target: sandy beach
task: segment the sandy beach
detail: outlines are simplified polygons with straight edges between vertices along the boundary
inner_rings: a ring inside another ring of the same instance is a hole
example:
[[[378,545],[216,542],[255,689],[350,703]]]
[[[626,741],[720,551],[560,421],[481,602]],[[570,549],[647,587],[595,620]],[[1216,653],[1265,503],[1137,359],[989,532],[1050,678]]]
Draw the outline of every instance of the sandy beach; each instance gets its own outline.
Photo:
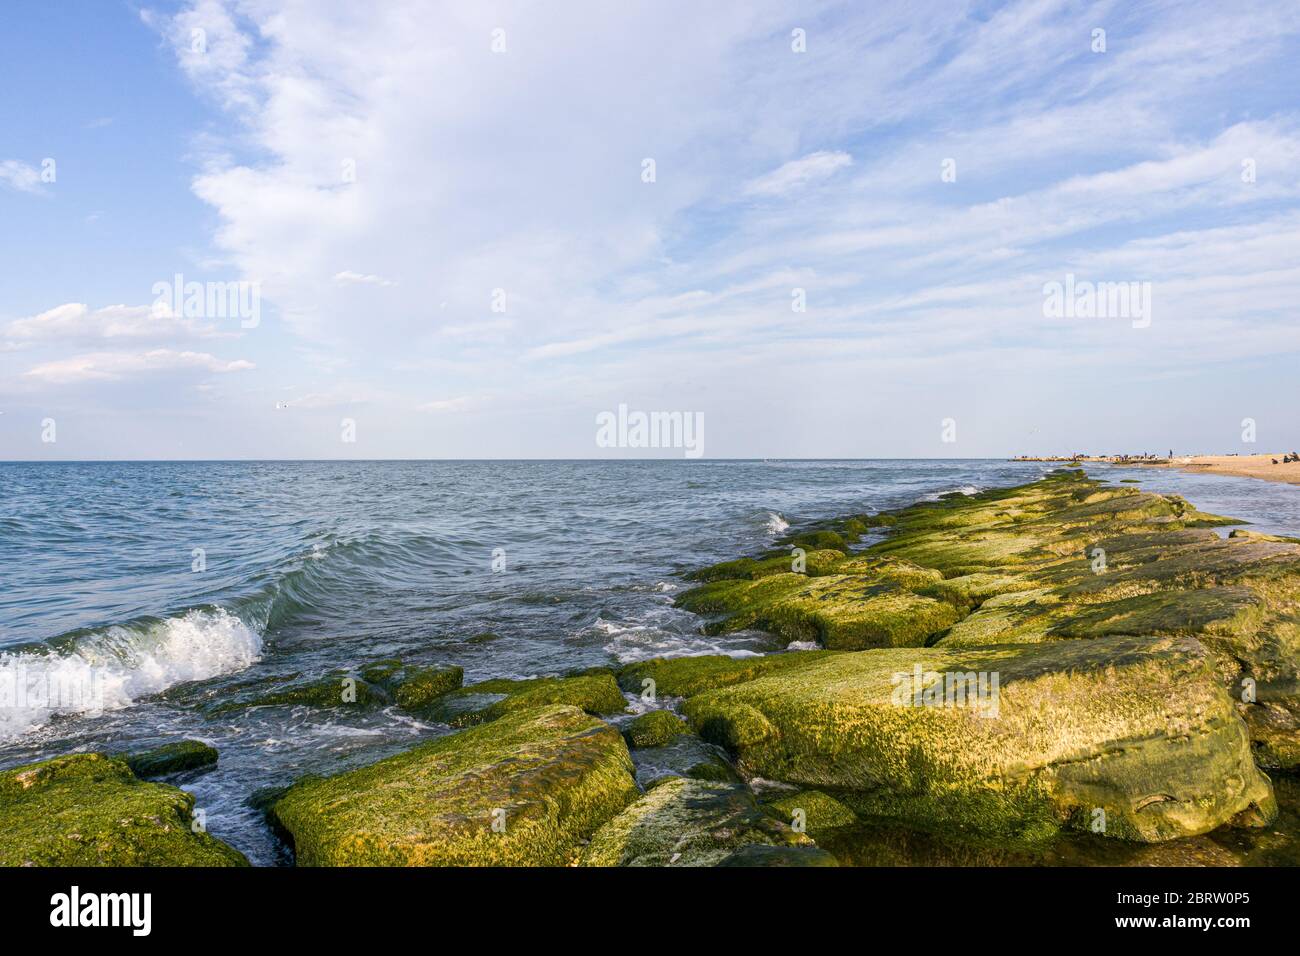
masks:
[[[1153,467],[1171,467],[1189,471],[1195,471],[1234,476],[1249,477],[1292,484],[1300,484],[1300,462],[1281,463],[1285,453],[1252,455],[1188,456],[1174,458],[1165,464]]]
[[[1080,456],[1071,458],[1067,456],[1025,457],[1017,460],[1075,462],[1086,463],[1093,462],[1157,468],[1168,468],[1232,476],[1246,477],[1291,484],[1300,484],[1300,462],[1282,463],[1287,453],[1280,452],[1275,454],[1237,455],[1198,455],[1148,459],[1111,456]]]

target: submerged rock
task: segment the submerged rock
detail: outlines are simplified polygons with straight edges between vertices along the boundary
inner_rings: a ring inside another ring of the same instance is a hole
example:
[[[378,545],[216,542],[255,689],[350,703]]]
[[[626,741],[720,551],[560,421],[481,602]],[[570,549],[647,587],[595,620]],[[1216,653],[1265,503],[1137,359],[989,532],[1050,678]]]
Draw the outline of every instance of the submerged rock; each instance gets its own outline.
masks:
[[[715,864],[720,867],[838,867],[839,863],[835,856],[826,850],[815,846],[772,846],[757,844],[752,844],[741,848]]]
[[[671,711],[655,710],[643,714],[631,721],[623,731],[629,745],[634,748],[657,747],[664,745],[680,734],[689,733],[689,728],[683,720]]]
[[[1207,651],[1192,638],[1115,638],[960,651],[939,648],[882,650],[831,656],[687,699],[682,710],[699,733],[733,751],[748,773],[801,786],[832,788],[860,814],[904,820],[909,824],[1027,840],[1044,839],[1063,827],[1093,830],[1100,821],[1106,836],[1153,842],[1202,833],[1229,822],[1264,823],[1276,812],[1269,780],[1254,767],[1245,726],[1210,668]]]
[[[428,667],[406,664],[398,659],[388,659],[365,666],[361,672],[362,678],[369,683],[382,688],[398,706],[407,711],[418,711],[427,708],[442,695],[461,688],[463,681],[463,669],[457,666],[443,667]]]
[[[382,688],[345,671],[336,671],[327,676],[307,681],[280,686],[276,689],[260,692],[237,694],[236,698],[210,707],[206,714],[211,717],[260,706],[306,706],[322,708],[347,707],[365,708],[379,706],[389,701],[389,696]]]
[[[774,846],[811,845],[811,840],[768,816],[758,805],[752,793],[743,786],[678,778],[661,783],[599,829],[581,855],[583,866],[708,866],[718,864],[738,849],[755,844]]]
[[[147,751],[122,755],[124,761],[136,776],[145,779],[201,768],[215,766],[218,760],[218,750],[204,743],[196,740],[183,740],[158,747]]]
[[[611,672],[598,668],[593,672],[576,676],[536,678],[523,680],[497,679],[477,683],[439,696],[428,712],[429,716],[456,727],[463,727],[497,719],[507,714],[548,704],[565,704],[575,706],[593,715],[616,714],[626,709],[626,702]]]
[[[95,752],[65,756],[0,772],[0,866],[248,866],[244,855],[204,832],[196,832],[192,817],[194,797],[174,787],[139,780],[123,760]]]
[[[617,730],[571,706],[552,705],[506,713],[493,722],[438,739],[371,765],[328,778],[308,778],[294,785],[269,809],[272,820],[291,840],[299,865],[564,865],[575,856],[578,844],[638,796],[628,751]]]
[[[668,779],[682,777],[719,782],[741,782],[742,778],[727,759],[722,749],[703,740],[694,734],[686,733],[675,737],[667,743],[659,746],[633,749],[632,753],[637,783],[648,790]]]

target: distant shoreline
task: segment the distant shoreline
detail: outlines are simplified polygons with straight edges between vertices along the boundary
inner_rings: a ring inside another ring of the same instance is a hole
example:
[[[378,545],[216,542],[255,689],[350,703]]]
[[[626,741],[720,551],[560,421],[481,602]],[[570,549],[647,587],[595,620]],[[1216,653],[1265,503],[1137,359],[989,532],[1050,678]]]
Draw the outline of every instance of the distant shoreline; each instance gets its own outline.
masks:
[[[1273,454],[1235,455],[1200,455],[1164,457],[1084,456],[1050,456],[1040,457],[1024,456],[1011,459],[1017,461],[1101,463],[1149,467],[1174,468],[1179,470],[1258,479],[1289,484],[1300,485],[1300,462],[1283,463],[1284,453]]]

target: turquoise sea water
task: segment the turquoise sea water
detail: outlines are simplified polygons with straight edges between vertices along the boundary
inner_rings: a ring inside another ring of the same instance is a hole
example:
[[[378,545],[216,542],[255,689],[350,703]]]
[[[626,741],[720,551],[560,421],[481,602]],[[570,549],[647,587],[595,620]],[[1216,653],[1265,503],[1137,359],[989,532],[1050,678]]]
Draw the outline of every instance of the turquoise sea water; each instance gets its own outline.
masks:
[[[898,507],[932,495],[1029,481],[1051,469],[1047,464],[976,460],[864,461],[0,463],[0,688],[12,693],[0,706],[0,768],[74,750],[129,750],[183,737],[204,738],[222,751],[219,768],[189,782],[213,832],[263,864],[278,860],[277,845],[247,800],[255,790],[377,759],[448,729],[391,709],[364,713],[275,706],[206,720],[195,706],[236,683],[274,675],[315,674],[381,657],[465,667],[466,680],[533,676],[670,654],[771,652],[785,644],[759,632],[704,638],[695,617],[671,607],[685,571],[763,548],[788,527],[836,515]],[[1148,490],[1179,492],[1203,509],[1246,519],[1262,530],[1300,535],[1300,487],[1163,470],[1094,468],[1092,474],[1114,480],[1137,477]],[[99,693],[81,704],[17,698],[11,690],[24,682],[76,681],[93,674]]]

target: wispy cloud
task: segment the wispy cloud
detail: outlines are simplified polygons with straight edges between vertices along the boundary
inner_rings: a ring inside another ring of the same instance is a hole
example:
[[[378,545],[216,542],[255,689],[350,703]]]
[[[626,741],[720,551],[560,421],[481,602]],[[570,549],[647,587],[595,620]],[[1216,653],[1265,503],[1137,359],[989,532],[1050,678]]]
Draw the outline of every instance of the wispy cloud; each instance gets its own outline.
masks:
[[[86,303],[66,303],[33,316],[15,320],[0,328],[0,340],[8,340],[12,345],[73,344],[112,339],[166,341],[195,338],[215,338],[223,334],[209,323],[175,316],[168,311],[154,306],[140,306],[114,305],[92,310]]]
[[[747,183],[744,189],[745,194],[761,196],[783,196],[830,177],[840,170],[853,164],[849,153],[837,151],[819,151],[789,162],[767,174],[756,178]]]
[[[38,365],[24,373],[27,378],[46,383],[63,385],[90,382],[112,382],[143,374],[195,370],[213,373],[225,373],[250,370],[255,367],[252,362],[245,360],[226,361],[207,353],[161,349],[155,349],[140,353],[120,352],[103,352],[79,355]]]
[[[345,270],[334,275],[334,283],[341,285],[369,285],[387,287],[394,285],[392,280],[376,275],[359,273]]]

